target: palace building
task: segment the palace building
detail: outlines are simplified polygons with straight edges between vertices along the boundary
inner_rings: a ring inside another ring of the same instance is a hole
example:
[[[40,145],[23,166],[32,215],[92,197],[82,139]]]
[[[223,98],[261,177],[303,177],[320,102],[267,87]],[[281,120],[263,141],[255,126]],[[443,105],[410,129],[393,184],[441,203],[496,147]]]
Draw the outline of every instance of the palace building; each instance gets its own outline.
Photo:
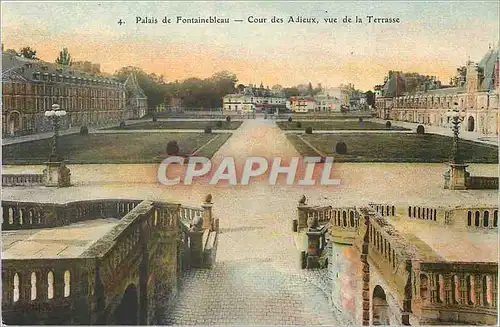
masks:
[[[229,94],[223,97],[223,111],[235,111],[248,113],[251,112],[269,111],[274,112],[275,110],[286,109],[286,98],[282,92],[269,89],[269,87],[266,88],[261,84],[259,88],[251,84],[239,92],[234,94]]]
[[[24,58],[8,52],[2,54],[2,106],[3,136],[12,136],[32,134],[51,130],[52,127],[44,116],[45,111],[50,110],[53,104],[59,104],[61,109],[66,111],[67,115],[61,123],[62,128],[81,126],[106,124],[126,119],[140,118],[145,115],[147,107],[147,98],[132,74],[124,83],[112,76],[100,73],[83,71],[80,66],[63,66],[42,61]]]
[[[380,95],[376,100],[377,114],[379,118],[397,120],[446,127],[451,125],[446,113],[454,108],[457,102],[458,109],[465,112],[465,119],[461,129],[487,135],[498,135],[499,129],[499,119],[498,115],[499,99],[499,47],[488,51],[479,63],[468,61],[464,67],[457,69],[457,76],[452,86],[444,87],[431,79],[431,83],[426,83],[412,92],[408,92],[404,90],[406,79],[401,73],[396,72],[390,75],[382,88],[378,87]]]

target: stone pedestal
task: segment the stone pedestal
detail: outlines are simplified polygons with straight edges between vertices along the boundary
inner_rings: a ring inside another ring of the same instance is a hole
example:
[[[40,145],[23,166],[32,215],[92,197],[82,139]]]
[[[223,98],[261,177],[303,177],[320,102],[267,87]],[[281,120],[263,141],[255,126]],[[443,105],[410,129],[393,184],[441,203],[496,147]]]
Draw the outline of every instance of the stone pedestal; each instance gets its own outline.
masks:
[[[467,187],[467,179],[468,175],[466,169],[469,165],[461,164],[456,164],[450,163],[449,177],[448,188],[451,190],[465,190]],[[445,183],[445,189],[446,187],[446,181]]]
[[[70,178],[71,176],[70,169],[65,166],[64,162],[46,162],[46,167],[43,171],[43,182],[45,186],[52,187],[67,187],[71,186]]]
[[[205,203],[202,205],[203,211],[203,229],[207,229],[211,231],[215,230],[215,226],[212,215],[212,203]]]
[[[315,229],[310,228],[306,233],[308,242],[307,257],[307,268],[310,269],[319,268],[319,253],[321,232]]]

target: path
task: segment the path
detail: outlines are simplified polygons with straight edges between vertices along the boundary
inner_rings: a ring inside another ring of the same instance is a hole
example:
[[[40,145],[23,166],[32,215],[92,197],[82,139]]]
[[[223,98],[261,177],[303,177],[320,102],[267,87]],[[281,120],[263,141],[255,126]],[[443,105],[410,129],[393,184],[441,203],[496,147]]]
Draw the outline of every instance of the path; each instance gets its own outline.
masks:
[[[315,285],[318,281],[316,274],[300,270],[297,250],[291,238],[290,219],[278,213],[284,209],[278,206],[272,208],[258,205],[262,199],[273,193],[269,185],[260,184],[247,196],[238,195],[240,212],[235,211],[230,199],[219,203],[232,206],[233,210],[218,210],[230,215],[221,226],[216,265],[212,270],[192,270],[186,277],[176,306],[168,311],[165,323],[172,324],[233,324],[302,325],[321,324],[334,325],[340,323],[322,290]],[[248,120],[242,125],[214,156],[216,162],[227,156],[235,156],[236,163],[249,156],[299,156],[274,122],[262,120]],[[234,192],[227,192],[229,197]]]

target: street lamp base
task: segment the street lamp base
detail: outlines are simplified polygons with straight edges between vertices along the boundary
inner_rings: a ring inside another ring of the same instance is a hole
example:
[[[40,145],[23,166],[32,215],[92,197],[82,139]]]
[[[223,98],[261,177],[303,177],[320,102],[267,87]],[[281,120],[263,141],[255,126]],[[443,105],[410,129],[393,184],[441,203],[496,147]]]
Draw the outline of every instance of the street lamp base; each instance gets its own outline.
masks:
[[[71,186],[70,177],[71,179],[71,174],[70,169],[66,167],[64,161],[49,161],[45,163],[46,167],[43,171],[43,181],[45,186],[50,187],[67,187]]]
[[[470,174],[465,170],[468,165],[461,163],[449,163],[450,168],[445,174],[445,184],[443,188],[453,190],[467,190],[467,180]]]

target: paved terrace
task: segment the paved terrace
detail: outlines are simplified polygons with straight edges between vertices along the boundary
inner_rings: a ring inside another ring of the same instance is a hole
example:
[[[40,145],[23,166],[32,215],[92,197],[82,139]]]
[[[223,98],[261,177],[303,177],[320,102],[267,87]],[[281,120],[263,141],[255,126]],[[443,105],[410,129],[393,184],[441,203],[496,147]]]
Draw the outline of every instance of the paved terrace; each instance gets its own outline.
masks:
[[[462,227],[458,227],[447,225],[438,225],[430,221],[410,218],[398,215],[391,217],[386,217],[389,223],[410,243],[416,246],[419,253],[426,258],[426,262],[437,262],[441,261],[458,262],[498,262],[498,233],[492,231],[483,233],[482,231],[474,232],[468,231]]]
[[[251,180],[251,184],[242,186],[208,185],[205,180],[193,185],[164,186],[157,183],[157,165],[70,165],[74,187],[65,189],[37,188],[4,188],[4,199],[62,203],[74,200],[108,198],[137,198],[197,205],[207,193],[213,194],[214,213],[220,220],[221,231],[219,242],[216,267],[212,270],[195,270],[187,277],[176,307],[166,311],[166,321],[176,324],[320,324],[333,325],[344,324],[342,313],[329,306],[321,286],[324,277],[319,272],[299,270],[299,257],[291,232],[291,219],[296,216],[297,201],[305,193],[310,202],[318,205],[353,206],[366,205],[371,202],[434,206],[455,205],[497,205],[499,192],[493,190],[451,191],[443,189],[443,174],[447,167],[443,164],[389,164],[345,163],[334,165],[332,176],[343,179],[341,186],[304,186],[279,184],[272,186],[264,179]],[[213,162],[218,164],[224,156],[234,156],[238,165],[249,156],[257,156],[290,158],[300,156],[272,120],[246,120],[214,156]],[[473,175],[498,176],[498,165],[473,164],[469,169]],[[5,172],[40,171],[42,166],[4,167]]]
[[[111,230],[121,220],[112,218],[106,219],[99,219],[84,221],[64,226],[53,228],[2,231],[2,259],[43,259],[74,258],[78,257],[93,244]]]

